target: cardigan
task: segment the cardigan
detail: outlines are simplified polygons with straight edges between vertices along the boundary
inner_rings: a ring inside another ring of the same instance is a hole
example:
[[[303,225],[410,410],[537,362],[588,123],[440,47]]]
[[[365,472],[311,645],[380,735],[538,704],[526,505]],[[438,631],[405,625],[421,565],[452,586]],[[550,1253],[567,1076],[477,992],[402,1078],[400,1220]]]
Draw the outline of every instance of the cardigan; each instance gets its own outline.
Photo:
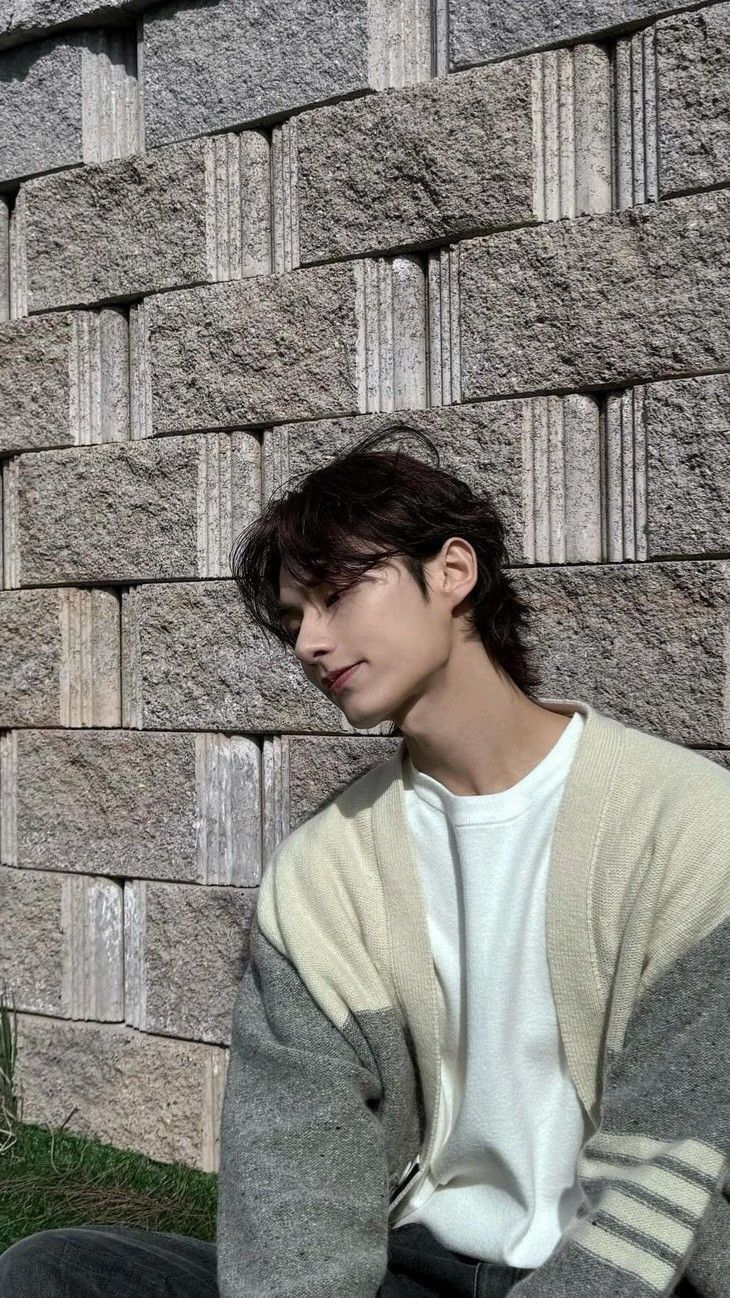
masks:
[[[441,1057],[441,1108],[431,1167],[419,1189],[402,1200],[390,1224],[424,1223],[448,1249],[481,1260],[532,1270],[549,1256],[584,1197],[576,1170],[577,1157],[590,1130],[574,1087],[561,1044],[550,983],[545,940],[545,907],[551,837],[566,779],[585,721],[578,708],[548,752],[512,785],[495,793],[457,795],[407,760],[403,764],[405,806],[427,910],[433,962],[445,1010],[439,1033]]]
[[[564,790],[553,833],[546,903],[546,944],[553,996],[568,1067],[592,1129],[576,1166],[587,1200],[549,1258],[512,1287],[518,1298],[635,1298],[671,1294],[684,1274],[704,1298],[727,1298],[730,1288],[728,973],[730,966],[730,773],[703,755],[621,722],[584,703],[586,720]],[[433,1153],[440,1080],[439,1005],[426,913],[403,803],[404,739],[388,758],[369,769],[279,843],[264,870],[251,930],[250,957],[233,1002],[230,1053],[222,1107],[217,1228],[217,1281],[223,1298],[375,1298],[387,1270],[387,1237],[400,1200],[423,1181]],[[570,715],[581,700],[539,699],[542,705]]]

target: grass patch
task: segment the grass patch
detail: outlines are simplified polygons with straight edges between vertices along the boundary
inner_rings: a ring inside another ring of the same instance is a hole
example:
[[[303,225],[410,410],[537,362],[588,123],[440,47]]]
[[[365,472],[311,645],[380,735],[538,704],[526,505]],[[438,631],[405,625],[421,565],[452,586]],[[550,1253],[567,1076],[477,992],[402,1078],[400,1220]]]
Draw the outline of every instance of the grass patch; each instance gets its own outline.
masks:
[[[205,1173],[178,1163],[164,1163],[62,1129],[22,1122],[22,1098],[15,1095],[13,1083],[16,1030],[15,1011],[8,1011],[5,990],[0,999],[0,1253],[17,1240],[42,1229],[92,1224],[123,1224],[159,1231],[172,1231],[211,1241],[215,1239],[218,1177],[213,1173]]]

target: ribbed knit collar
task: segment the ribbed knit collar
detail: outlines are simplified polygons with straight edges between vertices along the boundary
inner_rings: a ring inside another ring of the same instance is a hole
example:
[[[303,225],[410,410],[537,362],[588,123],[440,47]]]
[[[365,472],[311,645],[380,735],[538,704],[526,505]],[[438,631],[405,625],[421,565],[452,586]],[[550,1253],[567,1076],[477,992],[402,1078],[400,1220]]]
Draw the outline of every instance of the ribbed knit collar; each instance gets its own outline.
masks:
[[[568,715],[579,709],[586,720],[567,776],[553,832],[548,879],[546,933],[549,970],[563,1044],[574,1085],[587,1112],[597,1125],[600,1084],[600,1060],[606,994],[597,965],[592,926],[592,884],[596,856],[600,848],[602,818],[624,750],[627,727],[578,699],[537,698],[541,705]],[[412,1031],[427,1113],[424,1160],[429,1161],[435,1130],[440,1084],[440,1051],[437,989],[428,929],[426,901],[422,891],[404,800],[403,762],[407,752],[405,738],[381,768],[382,781],[371,807],[373,842],[385,898],[393,982],[404,1016]]]

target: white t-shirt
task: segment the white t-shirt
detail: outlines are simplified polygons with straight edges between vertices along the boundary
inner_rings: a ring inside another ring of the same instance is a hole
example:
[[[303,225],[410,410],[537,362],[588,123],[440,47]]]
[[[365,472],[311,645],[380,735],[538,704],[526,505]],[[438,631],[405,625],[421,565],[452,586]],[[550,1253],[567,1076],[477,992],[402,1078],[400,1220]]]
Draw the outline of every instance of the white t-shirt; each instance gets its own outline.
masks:
[[[585,721],[578,709],[549,753],[518,784],[496,794],[460,796],[404,759],[405,804],[427,908],[436,975],[443,992],[442,1039],[442,1097],[436,1153],[429,1173],[394,1226],[423,1221],[440,1241],[458,1253],[532,1269],[548,1259],[584,1198],[576,1173],[577,1156],[594,1126],[584,1111],[570,1077],[560,1035],[549,978],[545,934],[547,878],[552,833],[564,784]]]

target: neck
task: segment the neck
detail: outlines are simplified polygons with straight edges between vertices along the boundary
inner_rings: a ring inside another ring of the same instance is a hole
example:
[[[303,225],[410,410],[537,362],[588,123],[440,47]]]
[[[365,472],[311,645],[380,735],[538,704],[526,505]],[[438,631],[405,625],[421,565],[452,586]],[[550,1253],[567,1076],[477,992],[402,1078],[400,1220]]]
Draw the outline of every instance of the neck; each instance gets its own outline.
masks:
[[[462,796],[499,793],[515,785],[548,754],[572,718],[530,700],[491,660],[480,643],[465,650],[458,662],[450,662],[406,714],[398,721],[413,767],[441,782],[450,792]]]

